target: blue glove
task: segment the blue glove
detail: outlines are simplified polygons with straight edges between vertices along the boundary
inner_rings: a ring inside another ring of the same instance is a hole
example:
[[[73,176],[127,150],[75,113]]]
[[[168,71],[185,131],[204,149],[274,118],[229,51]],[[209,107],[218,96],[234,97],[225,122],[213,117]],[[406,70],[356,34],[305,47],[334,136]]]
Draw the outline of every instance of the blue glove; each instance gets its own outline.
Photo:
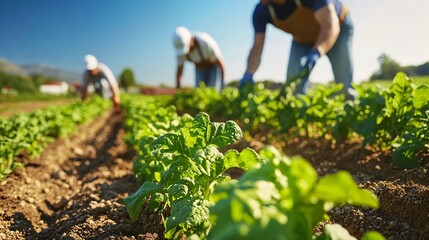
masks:
[[[242,88],[245,85],[249,83],[254,84],[253,75],[252,73],[245,73],[243,77],[242,78],[239,83],[238,88]]]
[[[317,61],[321,56],[321,55],[318,50],[313,48],[313,49],[309,50],[311,51],[306,55],[306,60],[304,65],[302,66],[308,70],[308,73],[312,72],[311,71],[314,67]]]

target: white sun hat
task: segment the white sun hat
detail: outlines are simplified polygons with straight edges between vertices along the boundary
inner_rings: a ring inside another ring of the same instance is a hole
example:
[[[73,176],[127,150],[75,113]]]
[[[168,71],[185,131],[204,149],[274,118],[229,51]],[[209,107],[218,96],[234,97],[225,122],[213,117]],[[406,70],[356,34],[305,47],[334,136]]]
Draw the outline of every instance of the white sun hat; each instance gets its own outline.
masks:
[[[97,68],[98,66],[98,62],[95,56],[88,54],[84,57],[86,68],[88,70],[93,70]]]
[[[181,56],[186,54],[189,52],[192,35],[190,31],[186,28],[182,26],[178,26],[173,34],[173,43],[176,50],[177,55]]]

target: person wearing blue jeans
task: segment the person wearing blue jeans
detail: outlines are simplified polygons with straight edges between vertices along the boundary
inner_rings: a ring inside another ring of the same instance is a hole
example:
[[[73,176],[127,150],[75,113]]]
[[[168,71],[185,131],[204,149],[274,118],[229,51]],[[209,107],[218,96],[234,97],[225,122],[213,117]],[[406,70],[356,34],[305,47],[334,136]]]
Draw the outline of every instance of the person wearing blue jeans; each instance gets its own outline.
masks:
[[[215,40],[208,34],[203,32],[199,32],[191,33],[186,27],[178,26],[173,34],[173,43],[176,50],[177,58],[176,88],[180,88],[180,84],[183,72],[183,65],[186,60],[195,64],[195,87],[199,87],[202,82],[209,87],[216,87],[216,84],[220,82],[220,89],[223,89],[224,81],[224,67],[223,58],[219,47]]]
[[[221,81],[221,75],[219,69],[219,67],[214,64],[210,66],[205,68],[199,68],[197,65],[195,70],[196,86],[194,87],[199,87],[202,81],[206,86],[208,86],[223,89],[223,81]],[[216,86],[218,82],[220,82],[220,86]]]
[[[356,92],[351,85],[353,78],[352,43],[353,35],[353,25],[348,8],[338,0],[260,0],[260,3],[256,5],[253,15],[253,24],[255,32],[254,42],[248,58],[246,71],[238,86],[241,87],[248,83],[254,83],[253,76],[260,64],[263,47],[265,39],[265,33],[267,24],[272,24],[276,27],[288,33],[292,34],[293,38],[287,72],[287,82],[303,70],[307,70],[307,75],[302,79],[300,84],[297,86],[296,93],[305,94],[307,90],[308,82],[308,76],[321,56],[326,55],[331,63],[336,83],[343,83],[343,88],[341,91],[346,97],[346,99],[356,99]]]

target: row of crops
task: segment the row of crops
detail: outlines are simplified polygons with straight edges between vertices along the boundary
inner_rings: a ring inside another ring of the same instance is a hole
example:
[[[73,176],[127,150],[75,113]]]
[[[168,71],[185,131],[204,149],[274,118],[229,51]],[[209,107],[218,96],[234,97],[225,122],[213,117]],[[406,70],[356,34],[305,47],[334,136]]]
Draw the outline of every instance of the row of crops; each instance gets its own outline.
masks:
[[[107,109],[110,105],[110,102],[96,97],[85,103],[78,101],[72,104],[64,106],[51,107],[34,111],[30,113],[16,115],[10,118],[6,118],[0,119],[0,180],[2,180],[16,168],[23,166],[21,162],[16,161],[16,157],[22,153],[28,154],[30,158],[33,158],[41,153],[49,143],[59,137],[63,137],[73,133],[78,125],[90,121]]]
[[[327,219],[326,212],[333,207],[346,203],[375,208],[379,204],[374,195],[366,190],[361,190],[347,172],[340,172],[319,178],[313,168],[302,158],[285,156],[272,146],[266,145],[259,153],[248,147],[240,152],[230,145],[244,137],[242,129],[250,135],[263,133],[267,138],[281,134],[287,137],[323,138],[334,143],[358,138],[364,147],[368,145],[381,151],[392,151],[392,159],[399,168],[418,167],[429,146],[429,99],[426,95],[429,89],[426,85],[417,86],[404,74],[400,73],[394,78],[390,88],[371,87],[365,89],[358,86],[359,100],[345,101],[342,95],[336,95],[342,86],[319,86],[307,95],[293,95],[295,84],[286,85],[279,91],[266,90],[262,84],[246,86],[242,89],[226,88],[220,93],[211,88],[200,87],[187,92],[179,92],[169,101],[157,101],[143,97],[126,99],[123,104],[127,112],[126,127],[128,131],[127,143],[138,151],[133,170],[141,186],[139,190],[125,199],[125,204],[131,219],[137,219],[142,208],[146,207],[163,216],[165,228],[165,238],[172,239],[261,239],[268,236],[272,239],[353,239],[344,228],[338,225],[325,225],[322,235],[313,236],[315,226]],[[228,169],[236,167],[246,170],[240,178],[231,178],[227,173]],[[361,239],[384,239],[379,233],[369,232]],[[220,121],[211,122],[210,116]]]
[[[425,85],[416,86],[405,74],[399,72],[394,79],[390,88],[373,87],[364,89],[358,85],[359,99],[355,101],[344,101],[344,97],[336,94],[343,86],[320,86],[314,89],[307,95],[293,95],[294,85],[289,85],[276,92],[268,89],[264,89],[262,84],[253,86],[247,86],[239,92],[238,89],[228,88],[220,93],[210,88],[200,88],[187,92],[177,93],[169,104],[175,105],[179,112],[187,112],[193,114],[204,112],[219,119],[234,119],[247,131],[255,133],[263,133],[267,136],[278,134],[285,134],[290,137],[300,136],[310,138],[324,138],[334,143],[350,139],[360,139],[363,146],[368,146],[385,151],[393,151],[392,159],[399,168],[411,168],[419,166],[423,153],[427,152],[429,143],[429,87]]]
[[[130,218],[136,220],[144,207],[163,216],[165,229],[164,237],[168,239],[268,239],[309,239],[354,239],[342,226],[335,224],[327,224],[320,236],[314,236],[313,229],[322,221],[327,220],[327,212],[334,207],[345,204],[352,204],[374,208],[378,207],[378,200],[370,191],[361,189],[347,172],[342,171],[319,178],[311,165],[300,157],[288,158],[272,146],[266,145],[259,153],[250,148],[246,148],[240,152],[230,146],[244,136],[236,122],[230,120],[223,122],[212,122],[208,114],[203,112],[199,113],[193,117],[188,114],[178,115],[176,107],[165,102],[143,97],[125,97],[122,104],[127,113],[125,124],[127,132],[126,142],[138,152],[132,168],[138,180],[142,185],[135,193],[124,199]],[[236,167],[246,171],[238,180],[226,175],[227,170]],[[378,232],[367,232],[362,239],[384,239]],[[204,88],[200,91],[212,91]]]

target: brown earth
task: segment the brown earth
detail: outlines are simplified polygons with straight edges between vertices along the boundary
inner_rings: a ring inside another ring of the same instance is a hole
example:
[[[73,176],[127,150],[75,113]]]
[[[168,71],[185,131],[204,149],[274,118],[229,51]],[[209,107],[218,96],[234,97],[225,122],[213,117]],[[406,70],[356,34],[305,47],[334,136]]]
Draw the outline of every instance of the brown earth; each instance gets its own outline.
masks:
[[[17,170],[0,184],[0,239],[152,239],[162,239],[156,235],[164,230],[159,217],[144,210],[140,219],[134,223],[128,218],[122,199],[137,190],[139,186],[136,182],[132,172],[132,160],[135,152],[128,150],[123,141],[124,133],[122,126],[123,114],[116,114],[109,112],[98,118],[90,124],[80,127],[77,134],[68,138],[62,139],[50,144],[41,156],[30,162],[25,156],[21,156],[22,160],[27,163],[26,167]]]
[[[176,93],[176,89],[175,88],[163,87],[148,87],[150,86],[141,88],[141,93],[145,95],[173,95]]]
[[[123,143],[124,133],[122,126],[124,114],[116,114],[108,112],[91,123],[80,127],[78,133],[68,138],[58,140],[50,145],[39,158],[29,161],[24,155],[19,158],[27,163],[26,167],[16,171],[0,184],[0,239],[162,239],[163,225],[159,215],[150,213],[145,207],[137,222],[130,221],[123,204],[123,198],[136,191],[139,185],[135,180],[132,171],[132,161],[135,154]],[[361,187],[371,189],[380,198],[381,208],[374,210],[348,206],[336,208],[329,212],[332,222],[338,223],[347,228],[352,235],[360,238],[365,231],[378,230],[389,239],[420,240],[429,239],[429,154],[423,155],[422,167],[411,170],[400,170],[393,165],[388,152],[381,153],[369,148],[363,148],[358,141],[334,144],[324,140],[288,139],[280,136],[269,141],[243,140],[233,146],[238,149],[249,146],[256,150],[260,149],[265,143],[271,142],[289,155],[301,155],[313,164],[320,176],[340,170],[349,170]]]
[[[354,236],[360,238],[366,231],[375,230],[381,232],[387,239],[420,240],[429,240],[429,153],[422,154],[422,167],[414,169],[398,169],[393,163],[390,152],[382,152],[366,147],[361,147],[361,141],[351,141],[334,144],[322,139],[313,140],[299,139],[289,139],[279,137],[275,141],[284,151],[288,156],[300,155],[311,163],[320,176],[342,170],[350,172],[360,187],[373,191],[379,199],[380,205],[379,209],[367,209],[359,207],[346,206],[335,208],[329,212],[331,222],[338,223],[343,226]]]

